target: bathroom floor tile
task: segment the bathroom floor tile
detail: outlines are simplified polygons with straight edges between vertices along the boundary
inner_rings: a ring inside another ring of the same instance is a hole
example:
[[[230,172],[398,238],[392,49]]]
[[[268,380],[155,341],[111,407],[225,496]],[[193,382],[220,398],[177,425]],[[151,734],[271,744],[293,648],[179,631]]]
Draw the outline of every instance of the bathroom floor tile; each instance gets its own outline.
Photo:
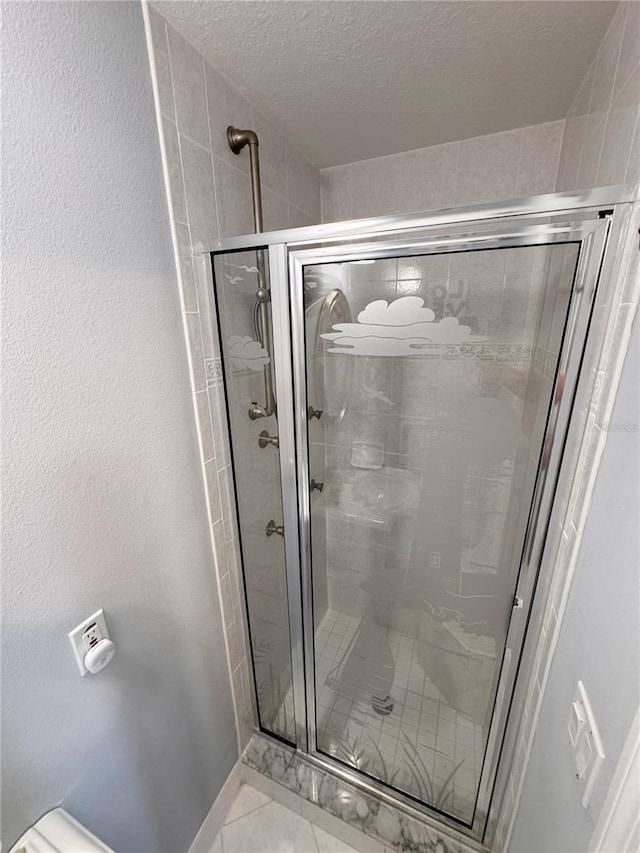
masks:
[[[241,817],[270,802],[270,798],[261,792],[249,785],[243,784],[240,789],[224,820],[225,825]]]
[[[317,846],[319,853],[357,853],[354,847],[349,846],[317,826],[312,826],[313,832],[315,836]]]
[[[249,785],[243,783],[225,818],[223,825],[209,853],[357,853],[357,851],[300,815],[276,802]]]

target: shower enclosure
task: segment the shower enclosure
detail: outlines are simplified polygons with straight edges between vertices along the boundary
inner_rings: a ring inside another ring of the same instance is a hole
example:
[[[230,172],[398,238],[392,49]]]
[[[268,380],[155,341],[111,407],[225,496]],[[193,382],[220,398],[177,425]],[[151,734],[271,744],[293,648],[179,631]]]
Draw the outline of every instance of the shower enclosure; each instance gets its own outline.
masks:
[[[606,253],[614,252],[628,213],[629,196],[621,188],[544,196],[511,203],[342,223],[222,240],[211,253],[230,430],[249,632],[260,730],[308,754],[337,774],[482,838],[544,546],[550,512],[595,297]],[[270,333],[256,319],[256,290],[268,284]],[[275,385],[276,408],[271,415],[264,406],[265,389]]]

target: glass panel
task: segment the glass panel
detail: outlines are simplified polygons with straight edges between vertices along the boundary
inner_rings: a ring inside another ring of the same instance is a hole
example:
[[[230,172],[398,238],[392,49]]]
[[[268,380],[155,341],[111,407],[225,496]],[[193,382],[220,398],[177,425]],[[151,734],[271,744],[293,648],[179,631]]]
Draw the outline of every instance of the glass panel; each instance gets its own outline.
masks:
[[[250,638],[260,727],[294,744],[295,734],[284,543],[281,533],[282,517],[282,501],[278,447],[270,439],[277,435],[276,415],[251,419],[248,412],[256,405],[266,407],[265,372],[273,368],[257,304],[258,261],[266,267],[267,259],[252,251],[222,255],[214,257],[214,273],[223,369],[230,425],[232,454]],[[281,530],[267,531],[270,524]]]
[[[310,476],[324,485],[311,491],[317,749],[469,825],[472,821],[525,535],[579,249],[576,243],[310,265],[304,271],[308,404],[323,415],[308,419]]]

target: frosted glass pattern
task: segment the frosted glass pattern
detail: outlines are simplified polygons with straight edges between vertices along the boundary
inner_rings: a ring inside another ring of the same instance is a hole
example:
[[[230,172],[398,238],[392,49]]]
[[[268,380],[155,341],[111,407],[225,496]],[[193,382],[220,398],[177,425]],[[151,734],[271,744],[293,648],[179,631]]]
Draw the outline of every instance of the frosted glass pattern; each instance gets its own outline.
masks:
[[[332,333],[325,333],[321,337],[333,343],[328,352],[340,352],[348,354],[370,356],[409,356],[429,352],[430,345],[486,340],[481,336],[472,336],[470,327],[459,323],[457,318],[448,316],[436,321],[434,311],[424,305],[424,299],[412,296],[401,296],[391,302],[376,300],[368,304],[358,316],[357,323],[337,323]]]
[[[323,412],[309,421],[310,476],[324,485],[310,492],[314,609],[317,749],[465,823],[472,822],[526,530],[578,254],[575,243],[544,246],[383,259],[370,263],[325,264],[305,268],[308,405]],[[333,319],[328,329],[320,330],[312,323],[327,298],[338,290],[344,315]]]

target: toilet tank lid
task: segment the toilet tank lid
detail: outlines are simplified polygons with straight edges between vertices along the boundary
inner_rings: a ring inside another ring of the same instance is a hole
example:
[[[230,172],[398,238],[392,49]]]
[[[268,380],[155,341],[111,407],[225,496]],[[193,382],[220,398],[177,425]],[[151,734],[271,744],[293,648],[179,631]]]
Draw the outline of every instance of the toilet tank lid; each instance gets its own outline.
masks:
[[[18,853],[23,850],[27,853],[115,853],[112,849],[107,846],[62,808],[56,808],[43,816],[23,835],[9,853]]]

